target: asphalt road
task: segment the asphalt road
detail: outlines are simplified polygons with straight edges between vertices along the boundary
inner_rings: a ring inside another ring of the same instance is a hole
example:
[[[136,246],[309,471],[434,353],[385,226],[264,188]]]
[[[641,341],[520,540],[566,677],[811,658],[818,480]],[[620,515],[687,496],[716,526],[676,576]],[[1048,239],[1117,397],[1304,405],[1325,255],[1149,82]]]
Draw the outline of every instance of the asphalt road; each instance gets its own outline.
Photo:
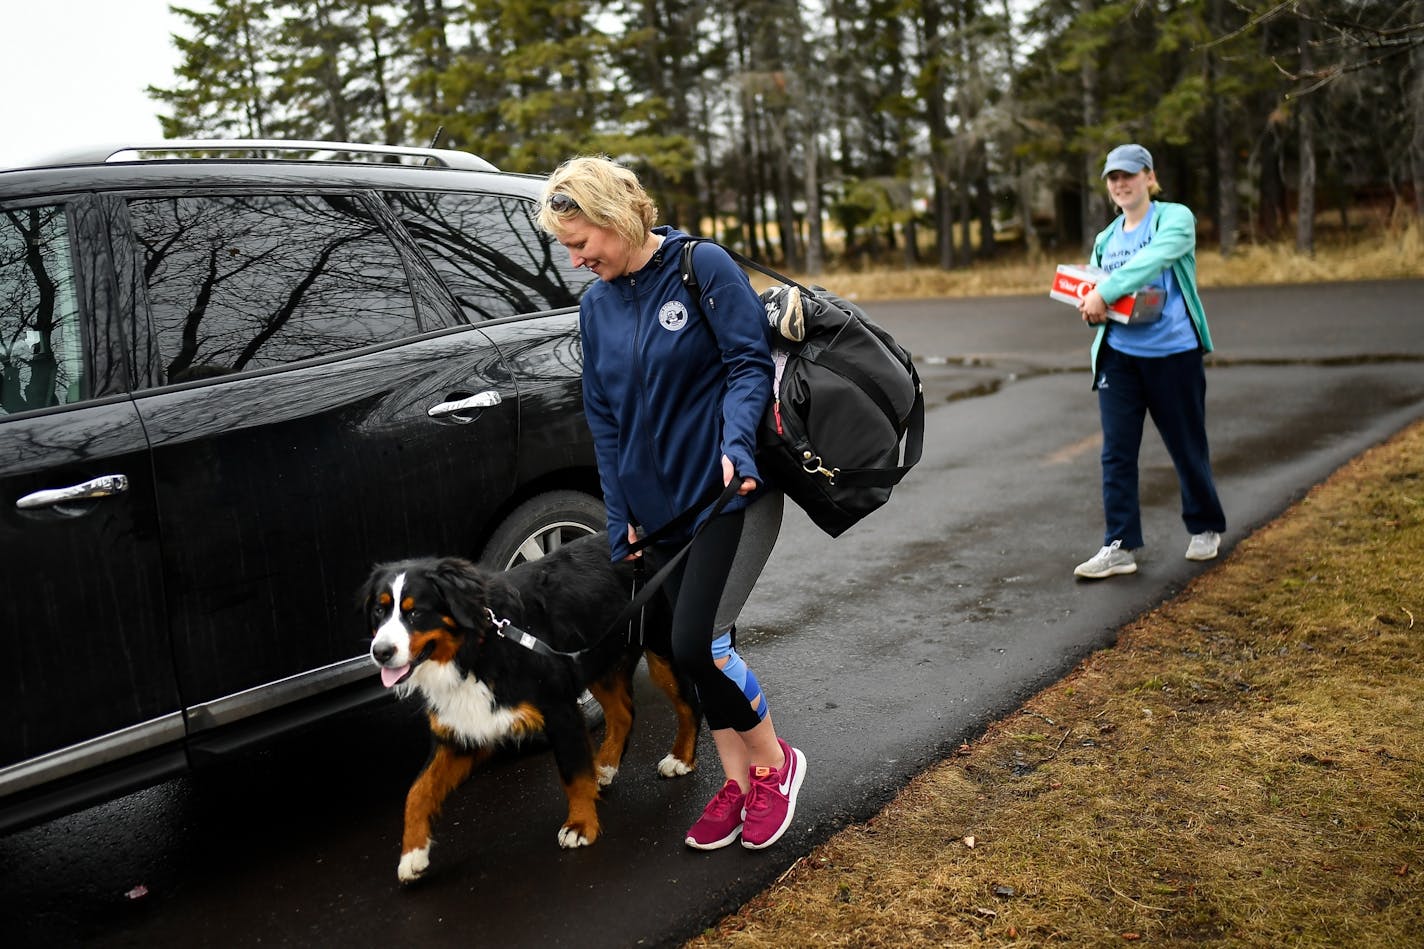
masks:
[[[671,737],[672,720],[660,698],[641,680],[639,721],[625,769],[600,806],[604,835],[592,848],[566,853],[554,841],[564,806],[549,755],[510,756],[473,778],[446,806],[428,878],[408,889],[396,883],[403,795],[426,754],[422,726],[410,710],[392,703],[309,731],[263,752],[0,840],[0,931],[7,946],[402,946],[611,947],[677,945],[776,879],[791,863],[845,824],[873,815],[910,778],[1114,638],[1117,629],[1211,566],[1187,562],[1174,475],[1154,431],[1144,440],[1142,493],[1147,541],[1137,574],[1096,583],[1074,581],[1071,567],[1098,549],[1101,533],[1096,405],[1085,363],[1090,335],[1070,308],[1040,297],[874,304],[869,311],[919,357],[929,405],[925,457],[883,510],[833,542],[790,506],[778,548],[744,616],[741,644],[770,698],[778,729],[807,753],[809,765],[797,823],[771,851],[690,852],[680,838],[720,782],[714,752],[704,735],[701,770],[684,779],[658,780],[653,769]],[[1205,297],[1218,350],[1208,364],[1208,424],[1218,485],[1229,520],[1226,547],[1276,515],[1341,464],[1424,414],[1424,281],[1208,291]]]

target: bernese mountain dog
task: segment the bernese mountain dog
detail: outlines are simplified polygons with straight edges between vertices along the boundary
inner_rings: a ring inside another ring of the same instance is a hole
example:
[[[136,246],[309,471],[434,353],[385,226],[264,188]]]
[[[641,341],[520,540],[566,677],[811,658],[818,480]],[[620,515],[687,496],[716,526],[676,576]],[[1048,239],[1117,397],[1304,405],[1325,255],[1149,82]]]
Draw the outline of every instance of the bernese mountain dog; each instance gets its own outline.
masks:
[[[407,794],[399,880],[412,883],[428,870],[432,823],[447,796],[499,747],[541,732],[548,738],[568,800],[568,815],[556,837],[562,848],[593,844],[600,831],[595,805],[600,789],[617,775],[634,719],[632,678],[640,658],[646,655],[650,677],[673,702],[678,725],[671,751],[657,764],[660,775],[674,777],[692,772],[701,717],[692,685],[674,671],[670,658],[670,606],[665,596],[655,594],[643,609],[642,636],[607,629],[632,599],[634,566],[609,563],[607,535],[599,533],[575,540],[542,557],[496,573],[454,557],[416,559],[376,565],[360,593],[372,634],[370,653],[386,686],[424,701],[433,742],[431,755]],[[578,701],[585,688],[597,699],[604,711],[604,737],[596,754]],[[522,644],[507,629],[530,634],[543,644]]]

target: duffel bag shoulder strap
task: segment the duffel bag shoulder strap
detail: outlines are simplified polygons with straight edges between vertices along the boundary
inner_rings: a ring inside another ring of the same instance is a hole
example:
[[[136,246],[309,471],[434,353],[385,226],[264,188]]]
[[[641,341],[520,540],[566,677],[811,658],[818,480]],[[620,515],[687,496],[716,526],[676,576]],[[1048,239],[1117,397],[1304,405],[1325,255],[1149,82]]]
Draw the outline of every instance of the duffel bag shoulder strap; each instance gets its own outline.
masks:
[[[711,243],[721,247],[731,258],[742,266],[750,268],[784,284],[796,287],[806,294],[815,295],[814,291],[804,286],[793,279],[751,259],[709,238],[694,237],[684,242],[681,255],[681,277],[685,286],[692,292],[695,297],[700,297],[700,285],[697,280],[693,263],[693,251],[698,243]]]
[[[852,314],[851,319],[859,321],[870,334],[899,360],[910,376],[915,390],[915,397],[905,417],[901,418],[880,384],[862,371],[855,361],[844,357],[833,347],[814,352],[800,352],[799,358],[820,366],[848,380],[875,404],[892,428],[899,430],[904,425],[904,449],[903,464],[894,468],[871,468],[839,469],[834,480],[842,484],[890,487],[898,483],[921,458],[923,447],[924,409],[923,388],[916,369],[908,355],[881,330],[872,323]]]
[[[892,487],[898,484],[922,457],[924,428],[924,405],[923,388],[914,365],[907,365],[915,386],[915,398],[905,419],[904,452],[899,466],[892,468],[864,468],[838,469],[832,479],[833,483],[860,486]],[[817,358],[816,362],[853,381],[885,412],[893,425],[898,427],[899,422],[892,410],[887,412],[878,387],[866,377],[857,375],[858,371],[853,366],[831,365],[823,358]]]

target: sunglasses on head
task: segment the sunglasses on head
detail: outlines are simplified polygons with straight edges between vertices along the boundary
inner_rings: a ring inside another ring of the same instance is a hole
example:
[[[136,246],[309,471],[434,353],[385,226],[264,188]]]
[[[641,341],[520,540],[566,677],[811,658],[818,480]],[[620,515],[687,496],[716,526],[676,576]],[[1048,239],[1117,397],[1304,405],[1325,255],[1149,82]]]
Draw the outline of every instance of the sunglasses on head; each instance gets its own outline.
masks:
[[[548,197],[547,202],[550,209],[556,213],[562,214],[572,211],[579,211],[581,210],[576,201],[566,194],[562,193],[554,193]]]

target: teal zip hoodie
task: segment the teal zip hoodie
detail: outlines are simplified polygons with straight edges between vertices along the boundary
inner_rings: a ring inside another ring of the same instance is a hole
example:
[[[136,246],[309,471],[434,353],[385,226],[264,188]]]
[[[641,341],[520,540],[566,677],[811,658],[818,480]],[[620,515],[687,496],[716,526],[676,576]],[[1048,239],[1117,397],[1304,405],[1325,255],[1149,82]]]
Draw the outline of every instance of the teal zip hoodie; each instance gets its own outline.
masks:
[[[1197,289],[1195,253],[1196,230],[1194,215],[1186,205],[1153,201],[1153,239],[1095,288],[1108,305],[1148,284],[1169,265],[1179,288],[1203,352],[1214,351],[1203,305]],[[1115,221],[1095,237],[1090,265],[1099,266],[1107,243],[1115,225]],[[1097,388],[1097,359],[1107,328],[1106,323],[1099,325],[1091,347],[1092,385]]]

